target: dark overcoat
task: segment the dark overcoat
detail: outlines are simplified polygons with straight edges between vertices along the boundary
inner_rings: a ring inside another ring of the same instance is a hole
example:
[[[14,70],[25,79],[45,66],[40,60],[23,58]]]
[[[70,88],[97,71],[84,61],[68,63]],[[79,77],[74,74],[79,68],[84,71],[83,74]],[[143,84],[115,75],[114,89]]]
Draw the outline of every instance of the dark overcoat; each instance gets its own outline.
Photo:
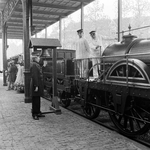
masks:
[[[42,71],[40,66],[37,62],[33,62],[31,63],[30,72],[31,77],[30,84],[30,95],[33,96],[43,96],[43,82]],[[35,91],[35,88],[38,87],[38,91]]]
[[[8,81],[11,82],[15,82],[16,79],[16,75],[18,70],[16,66],[17,65],[12,64],[9,69],[8,72],[9,72]]]

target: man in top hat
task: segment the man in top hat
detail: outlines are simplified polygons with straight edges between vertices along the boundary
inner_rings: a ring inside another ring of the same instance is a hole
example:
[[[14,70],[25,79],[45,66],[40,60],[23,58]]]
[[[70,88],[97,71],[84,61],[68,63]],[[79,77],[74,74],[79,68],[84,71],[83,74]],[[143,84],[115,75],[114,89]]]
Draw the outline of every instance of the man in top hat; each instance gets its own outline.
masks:
[[[91,41],[90,46],[91,53],[90,55],[93,59],[92,58],[93,68],[93,77],[96,78],[98,77],[98,72],[100,69],[100,58],[97,57],[101,57],[103,52],[103,50],[102,39],[97,37],[96,32],[97,31],[93,31],[89,32],[89,33],[91,37]],[[98,58],[95,58],[96,57]]]
[[[86,78],[87,77],[88,69],[88,59],[86,58],[89,58],[90,50],[90,49],[89,45],[87,41],[84,37],[84,34],[83,29],[79,29],[78,31],[77,29],[77,33],[79,37],[79,39],[76,44],[76,59],[80,59],[77,64],[80,72],[80,77]]]

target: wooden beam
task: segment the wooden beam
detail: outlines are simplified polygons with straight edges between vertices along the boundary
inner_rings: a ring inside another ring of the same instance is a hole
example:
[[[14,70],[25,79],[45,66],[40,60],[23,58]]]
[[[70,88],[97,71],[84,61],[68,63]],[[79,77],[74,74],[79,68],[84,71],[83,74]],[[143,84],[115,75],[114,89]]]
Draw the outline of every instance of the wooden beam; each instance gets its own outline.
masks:
[[[11,32],[12,33],[7,33],[7,37],[8,39],[11,38],[16,39],[14,38],[19,37],[17,39],[23,36],[24,35],[19,34],[15,34]],[[0,32],[0,40],[2,38],[2,34]]]
[[[22,35],[23,37],[23,32],[15,31],[8,31],[7,34],[10,35],[10,34],[17,35]]]
[[[23,32],[23,29],[12,28],[8,28],[7,31],[8,32]]]
[[[42,17],[36,16],[31,17],[34,19],[32,20],[37,20],[50,21],[56,21],[60,18],[47,17],[40,16]],[[22,19],[22,15],[12,15],[11,19],[15,19],[13,20],[18,19]]]
[[[23,30],[23,27],[21,26],[17,26],[17,28],[14,24],[13,26],[8,26],[7,30]],[[38,29],[43,29],[44,26],[36,26],[33,28]]]
[[[20,28],[23,27],[23,24],[13,23],[13,24],[8,22],[7,25],[9,27],[16,27]],[[41,28],[44,28],[46,26],[43,24],[36,24],[35,28],[36,27],[39,28],[37,27]]]
[[[22,19],[23,17],[23,15],[22,14],[16,15],[17,14],[12,14],[11,18],[17,18]]]
[[[67,16],[66,13],[53,12],[49,11],[33,10],[32,11],[33,14],[43,15],[47,15],[48,16],[53,15],[57,16],[66,17]],[[14,12],[18,12],[22,13],[22,9],[17,8],[17,9],[14,10]]]
[[[14,31],[16,32],[10,31],[7,33],[9,37],[9,35],[19,36],[23,36],[23,33],[18,32]]]
[[[89,3],[95,1],[93,0],[69,0],[72,1],[84,3]]]
[[[17,26],[13,25],[15,26],[7,26],[8,28],[7,27],[8,31],[10,29],[19,29],[20,30],[24,28],[21,26]]]
[[[10,21],[10,24],[8,21],[7,26],[10,27],[8,26],[15,27],[13,26],[18,27],[23,27],[23,24],[20,24],[13,22],[13,25]]]
[[[33,24],[36,24],[34,25],[39,24],[43,24],[41,25],[45,24],[49,24],[48,23],[54,22],[54,20],[47,20],[46,22],[43,20],[38,20],[40,21],[36,20],[37,21],[33,20]],[[24,22],[22,20],[10,19],[8,22],[8,23],[12,23],[17,24],[15,23],[19,24],[22,24]],[[56,19],[55,21],[57,21]]]
[[[20,36],[16,36],[10,35],[12,36],[8,36],[7,39],[22,39],[24,38]],[[0,39],[2,39],[1,35],[0,34]]]
[[[71,11],[75,11],[76,9],[76,7],[72,7],[68,6],[57,5],[46,3],[33,2],[33,8],[34,6],[38,7],[39,5],[39,7],[52,8],[62,9]]]
[[[36,19],[40,19],[45,18],[46,20],[49,19],[54,19],[58,17],[43,17],[43,15],[42,14],[38,14],[38,16],[33,16],[35,20]],[[14,14],[10,17],[13,19],[18,19],[16,18],[21,19],[22,19],[23,15],[22,17],[22,14],[16,15]],[[48,13],[47,16],[50,16]],[[41,17],[39,16],[42,15]]]
[[[21,23],[22,25],[23,21],[24,20],[19,19],[21,20],[15,19],[12,19],[8,20],[8,23],[18,23],[16,24],[20,23],[19,24]]]
[[[33,10],[33,14],[38,14],[45,15],[49,15],[47,16],[53,15],[62,17],[66,17],[66,13],[53,12],[49,11],[43,11],[37,10]]]
[[[33,16],[33,22],[34,20],[38,20],[49,21],[47,22],[51,21],[49,22],[54,21],[56,21],[60,18],[54,18],[50,17],[52,18],[46,17],[41,17]]]

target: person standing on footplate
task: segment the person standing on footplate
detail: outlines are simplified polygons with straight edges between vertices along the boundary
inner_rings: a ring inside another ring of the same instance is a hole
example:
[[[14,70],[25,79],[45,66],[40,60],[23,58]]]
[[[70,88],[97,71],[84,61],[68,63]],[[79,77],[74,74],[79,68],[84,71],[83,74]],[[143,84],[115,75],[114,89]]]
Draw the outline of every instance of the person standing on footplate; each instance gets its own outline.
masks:
[[[91,48],[91,54],[90,54],[93,59],[92,58],[93,70],[93,77],[96,78],[97,78],[99,74],[98,72],[99,72],[101,68],[100,67],[100,62],[101,62],[99,58],[97,57],[101,57],[104,50],[102,42],[102,40],[99,36],[99,39],[96,34],[96,31],[92,31],[89,33],[91,37],[90,50]]]
[[[77,29],[77,33],[79,37],[78,41],[76,43],[76,59],[81,59],[80,61],[78,60],[77,65],[79,69],[80,78],[81,77],[87,78],[88,74],[88,60],[90,52],[90,48],[88,43],[86,39],[84,38],[84,34],[83,29],[79,29],[78,31]]]

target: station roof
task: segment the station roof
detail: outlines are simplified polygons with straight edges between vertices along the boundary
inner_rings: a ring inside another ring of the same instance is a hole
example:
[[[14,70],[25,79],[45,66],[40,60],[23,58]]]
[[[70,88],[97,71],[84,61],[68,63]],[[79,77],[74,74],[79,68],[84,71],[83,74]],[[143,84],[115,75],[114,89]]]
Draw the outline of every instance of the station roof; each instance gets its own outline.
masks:
[[[83,7],[84,6],[90,3],[95,0],[32,0],[32,9],[33,29],[33,34],[35,34],[39,32],[49,26],[55,23],[61,19],[59,18],[64,18],[69,15],[81,8],[81,3],[83,3]],[[23,37],[23,17],[22,4],[21,0],[0,0],[0,12],[4,11],[4,10],[9,14],[7,18],[7,38],[10,39],[22,39]],[[0,38],[2,38],[2,17],[0,17]]]

